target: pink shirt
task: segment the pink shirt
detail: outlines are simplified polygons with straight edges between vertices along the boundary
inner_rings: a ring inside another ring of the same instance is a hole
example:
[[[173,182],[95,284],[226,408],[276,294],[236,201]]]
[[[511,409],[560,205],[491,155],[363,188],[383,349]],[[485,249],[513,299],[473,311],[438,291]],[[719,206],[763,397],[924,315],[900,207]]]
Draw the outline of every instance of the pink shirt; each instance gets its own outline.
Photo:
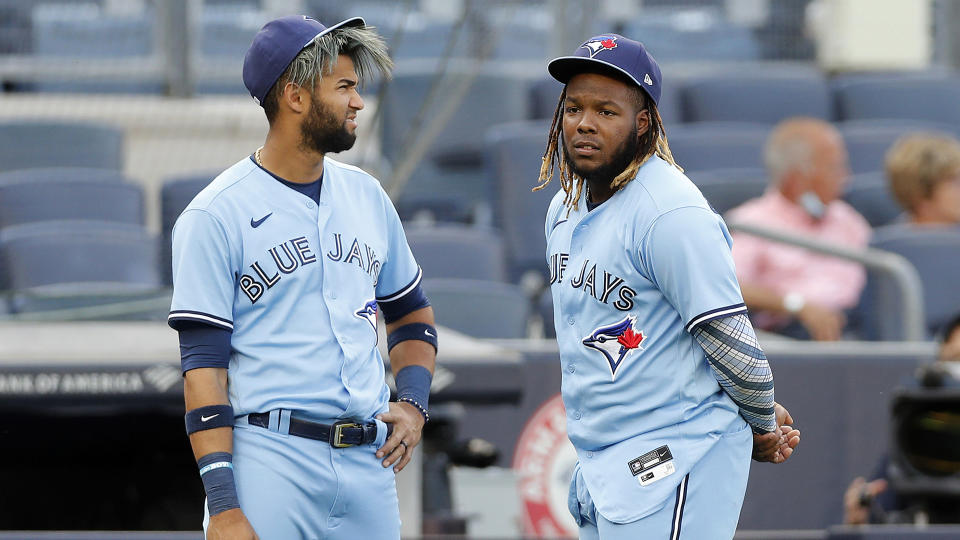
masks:
[[[782,295],[793,291],[802,294],[806,301],[836,310],[844,310],[856,305],[866,279],[865,269],[859,264],[741,233],[735,234],[732,251],[738,277],[741,283],[750,283],[768,288]],[[871,232],[870,226],[864,218],[845,202],[837,200],[829,204],[822,220],[814,220],[800,206],[788,201],[777,189],[770,189],[763,196],[749,201],[729,212],[727,221],[745,223],[805,236],[821,241],[854,248],[866,248]],[[760,327],[770,328],[786,321],[771,314],[758,314],[757,322]]]

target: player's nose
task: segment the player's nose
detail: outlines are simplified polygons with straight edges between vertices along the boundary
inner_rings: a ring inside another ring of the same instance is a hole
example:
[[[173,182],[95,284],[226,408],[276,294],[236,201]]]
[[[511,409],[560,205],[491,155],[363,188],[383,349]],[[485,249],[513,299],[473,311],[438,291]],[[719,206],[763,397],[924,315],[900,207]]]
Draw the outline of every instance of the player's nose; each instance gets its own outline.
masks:
[[[365,105],[363,98],[361,97],[359,93],[355,93],[352,97],[349,103],[350,108],[358,111],[363,109]]]
[[[589,119],[588,115],[582,115],[580,121],[577,126],[578,133],[596,133],[596,127],[593,122]]]

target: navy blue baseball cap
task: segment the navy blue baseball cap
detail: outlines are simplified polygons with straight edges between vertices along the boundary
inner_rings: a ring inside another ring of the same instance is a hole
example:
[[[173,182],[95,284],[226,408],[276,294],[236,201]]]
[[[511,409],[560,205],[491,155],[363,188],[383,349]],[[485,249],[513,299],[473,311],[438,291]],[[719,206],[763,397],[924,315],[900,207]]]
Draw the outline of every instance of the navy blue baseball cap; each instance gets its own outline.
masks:
[[[645,91],[656,104],[660,99],[662,79],[660,67],[640,42],[629,39],[617,34],[603,34],[589,38],[571,56],[565,56],[554,59],[548,65],[549,74],[565,85],[574,75],[587,72],[613,72],[627,78]]]
[[[279,18],[266,23],[255,36],[252,43],[245,56],[243,67],[243,81],[250,94],[262,105],[266,95],[297,55],[316,38],[338,28],[348,26],[366,26],[362,17],[353,17],[328,27],[308,16],[297,15]]]

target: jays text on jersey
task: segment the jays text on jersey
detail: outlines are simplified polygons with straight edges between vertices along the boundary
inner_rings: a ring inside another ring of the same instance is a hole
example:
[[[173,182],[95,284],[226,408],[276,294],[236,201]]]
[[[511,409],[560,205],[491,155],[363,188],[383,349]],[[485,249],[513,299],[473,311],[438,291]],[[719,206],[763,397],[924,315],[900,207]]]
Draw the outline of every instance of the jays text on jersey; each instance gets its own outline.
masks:
[[[568,434],[577,451],[583,475],[599,512],[610,521],[622,523],[642,518],[675,497],[677,485],[725,431],[746,426],[735,403],[721,389],[700,345],[688,331],[704,321],[746,312],[736,278],[730,252],[730,236],[721,218],[711,209],[697,188],[677,169],[654,155],[625,187],[588,213],[585,194],[569,215],[562,190],[554,197],[546,217],[547,256],[563,376],[562,393],[566,410]]]
[[[247,157],[220,174],[182,213],[173,231],[173,271],[175,286],[169,322],[175,328],[181,321],[200,321],[232,330],[228,394],[236,415],[280,409],[297,410],[300,417],[327,420],[342,418],[367,419],[386,410],[390,392],[384,382],[383,362],[377,347],[377,302],[388,302],[415,288],[422,274],[408,246],[397,213],[377,180],[357,168],[325,157],[320,203],[284,185]]]

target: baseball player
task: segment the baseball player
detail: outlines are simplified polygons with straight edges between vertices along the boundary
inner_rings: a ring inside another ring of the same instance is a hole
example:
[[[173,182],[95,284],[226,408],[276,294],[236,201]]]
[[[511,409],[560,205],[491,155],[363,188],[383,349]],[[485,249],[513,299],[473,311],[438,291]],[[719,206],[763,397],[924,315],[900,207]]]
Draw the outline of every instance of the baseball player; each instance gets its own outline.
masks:
[[[357,86],[376,69],[386,76],[392,67],[383,40],[358,17],[328,27],[307,16],[293,16],[270,21],[257,33],[243,63],[243,81],[265,112],[270,128],[263,146],[222,173],[192,201],[179,218],[173,232],[174,295],[168,323],[179,332],[185,384],[186,426],[206,492],[204,528],[207,538],[323,539],[398,539],[400,526],[395,474],[408,463],[427,417],[428,397],[437,343],[432,311],[420,287],[421,272],[407,244],[397,213],[376,179],[357,168],[326,157],[354,145],[358,112],[364,107]],[[398,401],[391,402],[377,345],[377,319],[382,315],[386,324],[391,366],[396,378]]]
[[[612,33],[588,39],[574,54],[550,61],[549,73],[565,85],[551,126],[538,189],[545,187],[558,167],[561,187],[547,211],[545,226],[568,434],[579,456],[568,500],[582,539],[731,539],[734,534],[747,482],[752,447],[757,460],[780,462],[788,458],[800,439],[786,410],[774,403],[773,377],[748,320],[731,259],[730,238],[724,223],[673,160],[657,108],[662,79],[659,67],[640,43]]]

